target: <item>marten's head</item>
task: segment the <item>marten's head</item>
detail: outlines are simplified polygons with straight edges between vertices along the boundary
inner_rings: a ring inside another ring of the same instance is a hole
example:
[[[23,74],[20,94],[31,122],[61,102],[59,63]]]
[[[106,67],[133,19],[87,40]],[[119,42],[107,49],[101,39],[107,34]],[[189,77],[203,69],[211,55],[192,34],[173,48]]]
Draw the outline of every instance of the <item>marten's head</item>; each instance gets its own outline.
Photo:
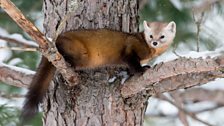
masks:
[[[144,29],[144,33],[145,39],[149,46],[156,49],[160,50],[167,49],[171,43],[172,43],[176,33],[176,25],[174,21],[169,22],[171,23],[157,22],[148,22],[144,21],[143,23]]]

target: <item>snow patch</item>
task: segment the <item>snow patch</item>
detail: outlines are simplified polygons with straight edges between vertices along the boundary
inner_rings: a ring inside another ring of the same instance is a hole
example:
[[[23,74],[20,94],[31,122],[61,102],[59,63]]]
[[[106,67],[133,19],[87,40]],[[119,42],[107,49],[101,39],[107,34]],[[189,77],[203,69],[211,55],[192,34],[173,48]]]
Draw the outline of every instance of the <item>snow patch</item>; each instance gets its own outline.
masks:
[[[116,79],[115,75],[114,77],[110,78],[108,81],[109,83],[113,83]]]
[[[11,50],[6,49],[2,49],[0,48],[0,62],[2,62],[7,60],[11,57],[12,53]],[[6,41],[0,39],[0,47],[8,47],[7,46],[7,45]],[[0,35],[7,35],[7,32],[4,30],[0,28]]]
[[[15,58],[11,60],[10,61],[8,64],[9,65],[14,66],[22,62],[22,59],[18,58]]]

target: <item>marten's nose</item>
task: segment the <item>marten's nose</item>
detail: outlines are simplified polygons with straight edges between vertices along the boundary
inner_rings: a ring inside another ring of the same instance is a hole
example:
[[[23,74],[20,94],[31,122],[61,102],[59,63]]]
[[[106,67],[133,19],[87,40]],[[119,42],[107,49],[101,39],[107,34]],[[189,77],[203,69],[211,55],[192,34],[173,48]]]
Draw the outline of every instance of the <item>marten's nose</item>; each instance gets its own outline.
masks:
[[[158,42],[154,41],[152,44],[155,46],[159,45],[158,44]]]

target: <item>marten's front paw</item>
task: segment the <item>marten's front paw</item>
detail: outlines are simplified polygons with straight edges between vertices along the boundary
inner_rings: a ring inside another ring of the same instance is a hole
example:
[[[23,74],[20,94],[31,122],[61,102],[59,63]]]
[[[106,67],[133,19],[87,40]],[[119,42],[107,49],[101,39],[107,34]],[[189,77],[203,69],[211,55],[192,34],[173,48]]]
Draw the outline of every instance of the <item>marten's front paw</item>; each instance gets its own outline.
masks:
[[[143,73],[144,73],[146,69],[143,67],[139,68],[140,69],[133,71],[135,72],[131,72],[132,74],[130,75],[134,75],[139,76],[143,75]]]
[[[152,67],[148,65],[142,67],[144,72]]]
[[[142,66],[144,67],[140,67],[137,69],[129,69],[129,74],[130,76],[137,75],[141,76],[144,72],[150,68],[152,67],[149,66]]]

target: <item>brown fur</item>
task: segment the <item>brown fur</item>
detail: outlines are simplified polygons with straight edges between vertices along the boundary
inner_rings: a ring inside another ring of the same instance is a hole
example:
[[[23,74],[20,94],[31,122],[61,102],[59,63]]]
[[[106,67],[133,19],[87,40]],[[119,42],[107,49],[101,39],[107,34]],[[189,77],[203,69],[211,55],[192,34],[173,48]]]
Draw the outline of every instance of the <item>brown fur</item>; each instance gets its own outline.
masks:
[[[65,32],[58,37],[56,41],[56,46],[58,50],[63,56],[67,62],[71,64],[75,69],[94,68],[106,65],[111,65],[122,64],[127,65],[132,73],[137,72],[143,72],[144,70],[141,66],[140,62],[146,60],[150,59],[165,51],[167,47],[156,48],[152,48],[149,43],[146,42],[145,37],[143,32],[131,34],[107,29],[99,29],[95,30],[81,30]],[[43,98],[53,76],[55,71],[55,67],[43,57],[39,68],[33,80],[29,91],[26,97],[26,100],[23,109],[22,118],[32,117],[38,110],[38,105]]]
[[[44,57],[42,57],[41,62],[38,68],[36,73],[37,73],[34,77],[32,81],[28,92],[26,95],[25,105],[24,103],[22,114],[21,113],[22,119],[23,121],[27,120],[33,117],[38,111],[38,106],[40,102],[43,98],[47,89],[48,89],[50,82],[52,79],[54,75],[56,68]]]
[[[97,30],[87,30],[67,32],[59,36],[56,42],[56,45],[59,51],[60,52],[66,56],[67,55],[72,57],[72,61],[69,62],[74,65],[75,65],[76,68],[85,67],[89,68],[93,68],[101,66],[107,64],[123,64],[126,62],[122,61],[122,57],[134,51],[136,52],[140,59],[144,59],[149,56],[153,54],[155,50],[153,49],[149,49],[149,47],[144,40],[144,39],[141,34],[143,33],[135,34],[131,34],[105,29],[99,29]]]

